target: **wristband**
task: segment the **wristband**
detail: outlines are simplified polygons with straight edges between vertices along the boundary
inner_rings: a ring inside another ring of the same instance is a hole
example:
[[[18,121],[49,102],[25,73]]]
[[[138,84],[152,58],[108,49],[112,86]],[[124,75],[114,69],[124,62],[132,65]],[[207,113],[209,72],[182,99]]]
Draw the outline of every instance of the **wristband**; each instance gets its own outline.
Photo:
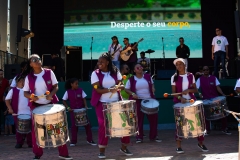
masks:
[[[182,99],[181,98],[181,96],[178,96],[178,100]]]
[[[70,110],[70,107],[67,107],[67,110]]]

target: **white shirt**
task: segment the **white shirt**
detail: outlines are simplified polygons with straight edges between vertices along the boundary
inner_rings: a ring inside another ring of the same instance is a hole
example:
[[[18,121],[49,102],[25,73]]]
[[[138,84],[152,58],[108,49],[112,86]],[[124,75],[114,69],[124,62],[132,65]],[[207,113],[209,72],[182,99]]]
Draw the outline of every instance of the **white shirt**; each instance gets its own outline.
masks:
[[[181,76],[183,78],[182,85],[182,89],[183,91],[188,89],[189,82],[187,76],[187,74],[183,74],[185,75],[178,75]],[[182,97],[188,100],[191,99],[190,95],[188,94],[184,95],[182,95]],[[176,85],[174,81],[173,83],[174,76],[174,74],[171,78],[171,85]],[[192,83],[194,84],[195,83],[195,79],[193,75],[193,79]]]
[[[16,87],[16,75],[12,81],[11,85],[10,86],[10,87],[14,88],[12,87]]]
[[[68,92],[66,91],[62,99],[65,100],[69,99],[68,98]],[[82,98],[85,98],[87,96],[85,92],[82,90]]]
[[[240,87],[240,79],[238,80],[237,81],[234,89],[235,91],[237,87]]]
[[[227,41],[226,37],[222,36],[215,36],[212,41],[212,45],[214,46],[214,53],[218,51],[222,51],[226,52],[225,47],[225,46],[229,45],[228,41]]]
[[[116,49],[116,51],[119,47],[120,48],[114,55],[113,59],[111,60],[114,61],[118,61],[119,56],[122,49],[121,47],[120,49],[121,45],[119,43]],[[115,43],[112,47],[112,43],[110,46],[109,44],[109,49],[107,50],[111,52],[109,53],[112,54],[114,53]]]
[[[199,77],[196,83],[196,86],[199,90],[200,86],[200,79]],[[215,82],[216,86],[220,85],[220,83],[215,76]],[[209,76],[210,78],[210,75]]]
[[[151,98],[149,90],[149,86],[147,80],[143,77],[141,78],[137,78],[135,75],[134,78],[136,81],[136,93],[135,93],[138,97],[140,99],[147,99]],[[130,89],[131,87],[130,81],[128,80],[125,87],[126,89]],[[152,84],[153,84],[153,80],[151,79]]]
[[[31,115],[30,108],[28,105],[28,99],[24,96],[24,92],[23,89],[19,88],[17,88],[19,91],[18,107],[18,113],[15,114],[24,114]],[[8,93],[5,99],[6,100],[11,100],[13,95],[13,89],[11,89]]]
[[[110,74],[110,72],[101,72],[104,76],[102,84],[103,89],[104,88],[111,88],[111,87],[116,85],[115,81]],[[100,99],[101,102],[108,102],[119,101],[119,98],[118,93],[114,93],[112,97],[110,99],[109,97],[111,96],[112,92],[110,92],[102,94],[101,98]],[[92,72],[91,79],[91,84],[93,84],[97,82],[99,82],[98,76],[97,76],[95,72],[96,71]],[[117,72],[117,78],[118,80],[122,80],[122,76],[120,72]]]
[[[35,93],[33,93],[37,96],[40,96],[46,93],[47,89],[48,90],[45,82],[42,76],[44,75],[45,71],[43,70],[42,72],[38,74],[33,74],[38,77],[37,78],[35,82]],[[40,98],[36,101],[35,101],[36,103],[41,104],[47,104],[51,102],[52,101],[45,99],[47,98]],[[28,75],[25,79],[25,81],[23,89],[25,91],[30,91],[29,84]],[[51,71],[51,81],[52,85],[54,85],[58,83],[58,82],[52,70]]]

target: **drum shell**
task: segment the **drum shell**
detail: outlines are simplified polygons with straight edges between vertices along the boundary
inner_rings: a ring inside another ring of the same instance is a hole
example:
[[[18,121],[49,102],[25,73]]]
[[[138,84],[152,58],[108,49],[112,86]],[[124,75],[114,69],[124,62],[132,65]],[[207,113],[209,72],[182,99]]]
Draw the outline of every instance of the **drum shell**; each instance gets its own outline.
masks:
[[[190,103],[186,103],[186,105],[186,107],[174,107],[174,111],[176,126],[177,133],[178,137],[185,138],[192,138],[196,137],[201,136],[205,133],[206,128],[205,123],[205,118],[203,113],[204,111],[202,103],[195,105],[187,106],[188,105],[190,105]]]
[[[106,135],[106,136],[113,137],[122,137],[134,135],[137,133],[138,129],[137,120],[136,105],[136,101],[134,100],[126,100],[124,101],[115,102],[111,103],[104,103],[103,106],[104,110],[103,110],[105,126],[106,130],[105,129]]]
[[[87,116],[87,111],[84,107],[83,109],[74,109],[73,113],[74,115],[75,121],[75,125],[78,126],[84,126],[88,124],[89,122]]]
[[[227,104],[226,97],[222,96],[220,96],[218,97],[204,101],[203,100],[204,111],[206,119],[206,120],[213,121],[211,120],[216,120],[224,118],[229,115],[228,114],[228,113],[224,111],[224,109],[228,110],[228,106]]]
[[[142,100],[141,105],[141,111],[146,114],[151,115],[149,114],[154,114],[158,113],[159,109],[159,104],[157,107],[153,107],[151,108],[143,105],[145,104],[143,102],[147,100]],[[147,99],[151,101],[151,100],[154,101],[156,102],[154,103],[159,102],[154,99]]]
[[[19,115],[17,118],[17,123],[16,128],[17,132],[23,134],[27,134],[31,132],[31,116],[29,115]],[[21,116],[30,117],[26,119],[25,119]]]
[[[66,113],[65,108],[63,105],[57,104],[52,105],[51,103],[51,105],[47,105],[36,107],[33,111],[34,125],[36,140],[37,145],[42,148],[49,147],[56,147],[61,146],[67,143],[69,140],[68,126]],[[56,108],[56,112],[55,113],[47,114],[39,114],[34,111],[38,109],[39,108],[49,110],[52,108]]]

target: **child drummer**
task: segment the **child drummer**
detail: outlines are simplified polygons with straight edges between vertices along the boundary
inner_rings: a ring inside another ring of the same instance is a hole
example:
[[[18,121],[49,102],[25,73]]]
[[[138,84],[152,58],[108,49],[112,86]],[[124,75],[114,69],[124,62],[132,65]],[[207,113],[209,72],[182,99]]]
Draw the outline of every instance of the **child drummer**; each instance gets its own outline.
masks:
[[[204,74],[197,80],[196,85],[199,90],[200,88],[202,93],[199,92],[199,96],[204,99],[209,99],[217,97],[219,92],[222,96],[225,96],[225,94],[224,94],[219,86],[220,84],[216,77],[212,75],[209,75],[209,68],[208,66],[204,66],[203,69]],[[227,124],[227,117],[225,117],[221,119],[222,125],[222,132],[225,134],[230,135],[232,134],[228,131]],[[205,121],[206,125],[207,134],[204,135],[206,135],[210,134],[210,121],[207,120]]]
[[[174,96],[174,103],[186,103],[188,99],[189,100],[192,99],[196,100],[196,98],[194,95],[194,93],[198,92],[196,87],[195,80],[195,79],[192,73],[188,72],[187,74],[186,71],[186,67],[184,59],[180,58],[176,59],[173,62],[176,67],[176,73],[171,77],[172,93],[181,93],[181,95]],[[176,129],[176,134],[175,139],[176,137],[177,147],[176,152],[179,153],[184,153],[184,152],[181,147],[181,144],[182,138],[178,136],[177,131]],[[198,145],[197,145],[203,152],[207,152],[208,150],[204,144],[203,145],[204,138],[203,136],[199,136],[198,138],[197,136],[198,141]]]
[[[28,104],[31,110],[32,110],[37,107],[41,107],[43,105],[49,104],[53,104],[58,102],[58,97],[57,99],[56,93],[58,90],[58,82],[54,74],[51,70],[42,68],[41,58],[36,54],[32,54],[29,58],[27,62],[27,67],[26,65],[25,69],[21,75],[26,76],[23,91],[24,89],[24,96],[29,99],[29,103]],[[34,160],[40,159],[40,158],[43,154],[43,149],[37,145],[36,140],[36,135],[34,129],[34,122],[32,122],[32,134],[33,152],[35,155]],[[59,156],[60,159],[70,160],[73,158],[69,156],[68,149],[66,144],[65,144],[61,146],[58,146]],[[49,91],[51,92],[43,98],[39,98],[36,96],[39,96],[43,95]]]
[[[69,79],[65,84],[65,87],[66,91],[62,99],[63,99],[63,103],[68,110],[68,111],[72,112],[70,113],[71,119],[71,131],[72,135],[71,142],[70,146],[75,146],[77,142],[78,125],[77,127],[75,124],[75,117],[73,111],[75,109],[80,109],[85,107],[87,110],[87,105],[85,97],[87,96],[85,92],[80,88],[78,86],[78,79],[76,78],[71,78],[73,79]],[[87,143],[93,145],[98,145],[93,141],[92,136],[91,126],[89,122],[88,124],[84,126],[85,128],[87,138]],[[66,102],[67,99],[69,99],[70,103],[70,107],[69,108]]]
[[[20,75],[15,78],[15,79],[17,86],[11,89],[8,93],[5,99],[6,104],[8,108],[8,112],[11,114],[15,114],[19,115],[23,114],[24,115],[31,115],[30,107],[28,105],[28,99],[24,97],[24,92],[22,88],[23,88],[24,84],[24,78]],[[22,134],[16,131],[16,137],[17,143],[15,147],[16,148],[22,148],[22,145],[23,147],[25,137],[26,137],[28,146],[30,148],[32,148],[32,139],[31,132],[27,134]],[[17,116],[14,116],[14,122],[17,128],[18,121]]]

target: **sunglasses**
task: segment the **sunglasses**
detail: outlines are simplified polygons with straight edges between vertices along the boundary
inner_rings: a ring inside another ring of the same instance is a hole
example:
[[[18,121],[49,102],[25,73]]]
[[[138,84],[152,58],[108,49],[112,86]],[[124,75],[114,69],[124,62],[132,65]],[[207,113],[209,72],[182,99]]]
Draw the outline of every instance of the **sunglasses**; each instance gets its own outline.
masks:
[[[33,63],[41,61],[41,58],[33,58],[32,57],[31,62],[33,62]]]
[[[203,69],[203,71],[209,71],[209,69]]]
[[[136,67],[137,70],[143,69],[143,67]]]

